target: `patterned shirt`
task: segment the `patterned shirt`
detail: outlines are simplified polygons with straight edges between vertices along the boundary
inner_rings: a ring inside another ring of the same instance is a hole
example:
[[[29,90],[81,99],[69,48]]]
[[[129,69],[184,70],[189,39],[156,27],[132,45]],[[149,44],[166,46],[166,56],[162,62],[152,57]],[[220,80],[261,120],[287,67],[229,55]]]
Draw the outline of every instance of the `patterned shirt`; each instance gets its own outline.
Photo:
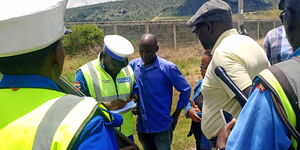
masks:
[[[285,26],[280,26],[276,28],[275,28],[268,32],[264,40],[264,42],[263,47],[267,55],[269,61],[271,65],[288,59],[289,56],[292,52],[292,48],[289,43],[286,37],[286,33],[284,27]]]

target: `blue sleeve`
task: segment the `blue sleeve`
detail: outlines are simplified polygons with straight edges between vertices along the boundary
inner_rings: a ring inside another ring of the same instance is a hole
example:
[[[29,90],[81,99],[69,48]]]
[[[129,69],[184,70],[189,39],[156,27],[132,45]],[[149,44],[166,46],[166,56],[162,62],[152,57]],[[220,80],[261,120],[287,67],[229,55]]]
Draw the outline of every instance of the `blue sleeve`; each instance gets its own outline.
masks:
[[[287,135],[287,131],[285,126],[282,122],[280,118],[277,113],[271,98],[270,91],[267,89],[263,91],[258,88],[256,88],[249,98],[248,102],[246,104],[238,117],[237,122],[232,131],[230,135],[227,143],[226,150],[256,150],[260,149],[277,150],[286,150],[290,147],[291,143],[290,139]]]
[[[91,96],[88,89],[86,81],[82,72],[80,68],[76,73],[75,80],[75,84],[74,82],[75,87],[85,94],[87,96]]]
[[[187,118],[189,118],[188,113],[187,115],[188,112],[192,107],[189,101],[185,108],[184,113]]]
[[[137,94],[138,96],[138,87],[135,81],[134,82],[133,87],[132,94]],[[133,72],[134,72],[136,64],[136,59],[131,61],[130,60],[129,64],[133,70]]]
[[[180,92],[179,99],[177,105],[177,109],[183,109],[187,104],[190,97],[191,89],[190,85],[188,83],[182,74],[175,65],[174,67],[171,68],[169,74],[170,77],[169,78],[172,84],[175,88],[176,90]]]
[[[114,128],[109,126],[105,125],[105,120],[100,116],[96,116],[90,121],[86,125],[83,130],[78,137],[73,148],[75,150],[75,149],[82,150],[117,150],[118,148],[114,131]]]
[[[190,108],[191,110],[192,106],[191,106],[190,102],[194,101],[195,98],[200,94],[201,94],[201,86],[203,82],[203,79],[201,79],[201,81],[200,79],[194,89],[194,93],[192,97],[188,103],[187,104],[185,108],[185,111],[184,112],[186,117],[189,118],[189,116],[187,114]]]

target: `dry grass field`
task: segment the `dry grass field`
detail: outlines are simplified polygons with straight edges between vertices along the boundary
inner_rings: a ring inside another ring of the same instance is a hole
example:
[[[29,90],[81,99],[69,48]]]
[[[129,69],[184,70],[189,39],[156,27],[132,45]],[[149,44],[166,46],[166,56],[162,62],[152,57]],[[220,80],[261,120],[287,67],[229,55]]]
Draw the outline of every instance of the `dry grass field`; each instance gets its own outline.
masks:
[[[196,45],[190,47],[178,49],[159,49],[158,55],[176,64],[187,80],[193,88],[197,82],[201,77],[199,69],[200,64],[201,52],[201,47]],[[177,150],[188,150],[195,149],[195,142],[193,137],[186,137],[187,133],[190,127],[191,121],[190,119],[186,119],[182,112],[178,121],[177,127],[174,132],[173,139],[172,149]],[[66,56],[65,64],[63,74],[69,81],[73,82],[76,70],[82,65],[93,59],[97,58],[99,50],[91,50],[89,54],[81,54],[75,57]],[[176,90],[174,90],[173,103],[173,111],[176,106],[179,94]],[[138,52],[135,52],[130,58],[130,60],[139,57]],[[138,144],[141,147],[136,134],[134,136],[135,140]],[[261,46],[263,39],[257,41]]]

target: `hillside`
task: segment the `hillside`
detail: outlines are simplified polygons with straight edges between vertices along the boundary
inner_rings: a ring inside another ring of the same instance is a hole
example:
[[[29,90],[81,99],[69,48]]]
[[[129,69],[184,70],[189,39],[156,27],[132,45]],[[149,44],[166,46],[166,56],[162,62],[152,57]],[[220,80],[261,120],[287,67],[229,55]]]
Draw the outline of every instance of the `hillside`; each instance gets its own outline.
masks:
[[[191,16],[201,5],[208,0],[124,0],[122,1],[110,2],[97,4],[88,6],[80,7],[68,9],[66,13],[66,21],[79,22],[85,22],[108,21],[142,21],[165,20],[182,19],[184,20]],[[244,0],[245,12],[261,11],[271,9],[275,9],[279,0]],[[233,12],[236,13],[237,11],[237,0],[225,0],[232,8]]]

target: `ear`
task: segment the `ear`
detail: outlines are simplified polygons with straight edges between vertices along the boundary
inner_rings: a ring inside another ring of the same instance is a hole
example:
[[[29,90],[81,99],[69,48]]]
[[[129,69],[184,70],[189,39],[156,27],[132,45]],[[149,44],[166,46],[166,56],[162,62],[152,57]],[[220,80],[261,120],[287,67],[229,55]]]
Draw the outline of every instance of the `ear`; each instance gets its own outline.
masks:
[[[207,26],[206,28],[208,33],[211,34],[213,33],[213,24],[209,22],[206,22]]]
[[[51,57],[51,61],[53,65],[57,65],[62,68],[64,62],[65,52],[61,42],[60,40],[54,48],[53,48]]]

